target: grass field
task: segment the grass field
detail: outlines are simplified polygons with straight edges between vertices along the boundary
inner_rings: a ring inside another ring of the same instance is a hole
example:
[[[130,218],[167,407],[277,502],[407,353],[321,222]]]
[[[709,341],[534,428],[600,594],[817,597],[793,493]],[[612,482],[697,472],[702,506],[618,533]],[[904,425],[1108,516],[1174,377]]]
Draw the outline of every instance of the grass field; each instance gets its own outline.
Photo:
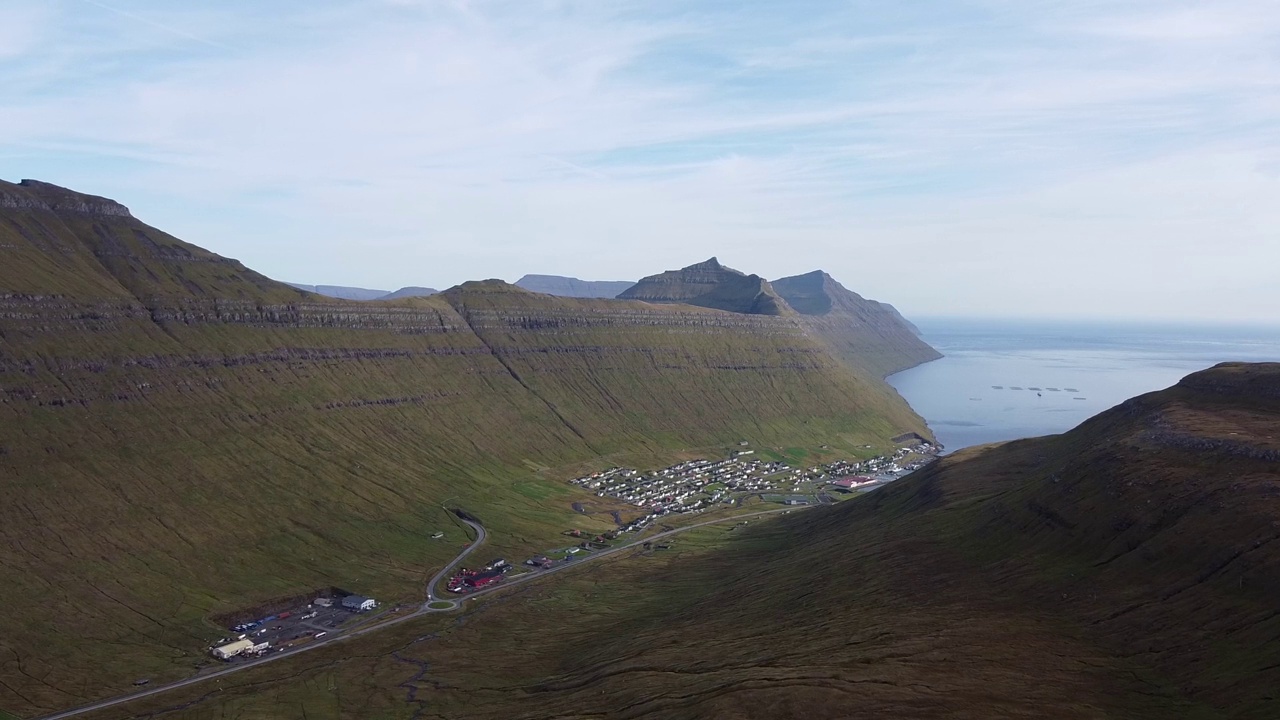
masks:
[[[188,718],[653,718],[991,718],[1273,718],[1280,698],[1280,619],[1273,604],[1280,582],[1276,507],[1280,365],[1226,367],[1193,376],[1174,389],[1131,401],[1065,435],[960,452],[904,480],[837,506],[801,511],[741,528],[709,527],[681,535],[668,552],[636,552],[492,596],[452,618],[427,618],[413,628],[236,679],[214,694],[194,690],[98,717]]]

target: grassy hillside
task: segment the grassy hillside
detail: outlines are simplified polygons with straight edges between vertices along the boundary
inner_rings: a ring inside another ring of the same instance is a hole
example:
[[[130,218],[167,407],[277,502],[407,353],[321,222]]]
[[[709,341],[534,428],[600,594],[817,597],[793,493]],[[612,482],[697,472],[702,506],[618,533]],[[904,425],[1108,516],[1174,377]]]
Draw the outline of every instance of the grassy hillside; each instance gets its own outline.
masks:
[[[0,482],[7,502],[0,504],[0,604],[0,707],[24,716],[122,692],[139,676],[159,681],[185,676],[204,663],[203,646],[224,634],[209,617],[332,584],[392,601],[420,601],[424,579],[457,551],[464,538],[442,506],[464,506],[484,519],[497,554],[544,548],[567,526],[606,526],[570,510],[582,492],[561,481],[573,470],[617,461],[645,465],[692,453],[720,453],[742,438],[764,447],[818,447],[854,455],[903,431],[925,432],[922,422],[891,389],[837,360],[794,319],[745,316],[699,308],[551,298],[496,282],[470,283],[436,297],[352,304],[299,291],[140,223],[119,204],[36,183],[2,184],[0,190]],[[437,529],[450,531],[444,543],[428,539]]]
[[[185,692],[98,717],[123,717],[163,710],[162,718],[289,717],[662,718],[991,718],[1274,718],[1280,705],[1280,617],[1274,602],[1280,587],[1280,365],[1227,365],[1190,376],[1174,388],[1131,400],[1064,435],[967,450],[862,499],[734,529],[719,526],[681,537],[669,552],[642,553],[499,595],[458,619],[425,619],[419,626],[231,681],[219,693]]]

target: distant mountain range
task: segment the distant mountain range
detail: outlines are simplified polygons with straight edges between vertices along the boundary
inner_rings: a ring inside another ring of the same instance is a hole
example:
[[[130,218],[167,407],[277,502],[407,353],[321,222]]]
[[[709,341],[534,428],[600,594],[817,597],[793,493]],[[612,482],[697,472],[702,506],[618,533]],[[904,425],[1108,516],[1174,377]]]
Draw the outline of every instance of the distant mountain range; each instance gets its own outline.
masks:
[[[585,281],[577,278],[551,275],[527,274],[515,282],[516,286],[535,292],[564,297],[593,298],[614,298],[635,284],[633,281]]]
[[[395,291],[391,291],[353,287],[329,285],[311,285],[295,283],[285,283],[298,289],[340,299],[362,301],[387,300],[411,297],[424,297],[438,294],[438,289],[410,286]]]

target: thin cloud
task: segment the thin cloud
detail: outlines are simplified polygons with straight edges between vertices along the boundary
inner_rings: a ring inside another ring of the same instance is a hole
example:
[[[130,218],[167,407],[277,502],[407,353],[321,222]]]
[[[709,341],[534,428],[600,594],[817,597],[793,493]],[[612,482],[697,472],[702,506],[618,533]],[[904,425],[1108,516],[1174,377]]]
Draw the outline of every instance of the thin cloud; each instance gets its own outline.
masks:
[[[1280,263],[1272,212],[1231,198],[1262,198],[1280,190],[1274,170],[1280,147],[1280,60],[1272,49],[1280,8],[1253,0],[1200,3],[982,0],[888,5],[866,1],[809,5],[803,16],[780,6],[717,8],[661,0],[606,4],[561,0],[479,3],[335,0],[304,12],[231,0],[215,10],[137,3],[138,14],[81,0],[177,37],[230,50],[179,30],[189,26],[236,44],[233,54],[104,31],[103,19],[61,17],[44,31],[76,31],[51,62],[34,69],[0,63],[11,96],[0,109],[1,149],[27,157],[21,173],[120,197],[141,216],[276,276],[334,278],[365,286],[446,285],[477,276],[517,277],[533,265],[583,277],[622,277],[732,250],[736,266],[776,274],[824,267],[856,288],[913,310],[994,311],[1003,305],[1103,312],[1123,298],[1147,314],[1180,313],[1192,272],[1178,263],[1204,242],[1228,242],[1260,254],[1250,268]],[[1046,281],[1026,284],[1012,301],[1000,279],[1018,273],[1025,257],[1049,259],[1074,236],[1095,238],[1099,249],[1168,247],[1165,253],[1120,252],[1106,273],[1166,278],[1129,295],[1109,287],[1070,290],[1079,266],[1045,262]],[[1242,287],[1219,289],[1226,313],[1264,307]],[[869,268],[897,266],[912,255],[911,284]],[[1197,202],[1222,233],[1193,220]],[[1191,172],[1170,186],[1162,173]],[[1177,224],[1159,203],[1178,204]],[[955,291],[942,299],[929,286]],[[95,67],[92,83],[77,73]]]
[[[189,40],[222,50],[235,51],[235,48],[220,42],[214,41],[140,15],[93,0],[79,0],[83,3],[147,25],[183,39]]]

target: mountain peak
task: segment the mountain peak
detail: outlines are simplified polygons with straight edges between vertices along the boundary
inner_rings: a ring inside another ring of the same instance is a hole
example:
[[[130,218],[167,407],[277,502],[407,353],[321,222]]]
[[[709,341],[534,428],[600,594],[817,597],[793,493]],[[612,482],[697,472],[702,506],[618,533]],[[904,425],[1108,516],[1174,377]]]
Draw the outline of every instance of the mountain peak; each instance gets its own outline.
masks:
[[[728,271],[740,274],[738,271],[728,268],[720,263],[717,257],[713,256],[707,260],[684,267],[681,271],[704,272]]]
[[[682,303],[748,314],[784,315],[792,312],[765,279],[757,275],[748,275],[720,264],[717,258],[713,258],[676,270],[668,271],[641,279],[637,284],[617,296],[621,299],[631,299],[663,303]]]

